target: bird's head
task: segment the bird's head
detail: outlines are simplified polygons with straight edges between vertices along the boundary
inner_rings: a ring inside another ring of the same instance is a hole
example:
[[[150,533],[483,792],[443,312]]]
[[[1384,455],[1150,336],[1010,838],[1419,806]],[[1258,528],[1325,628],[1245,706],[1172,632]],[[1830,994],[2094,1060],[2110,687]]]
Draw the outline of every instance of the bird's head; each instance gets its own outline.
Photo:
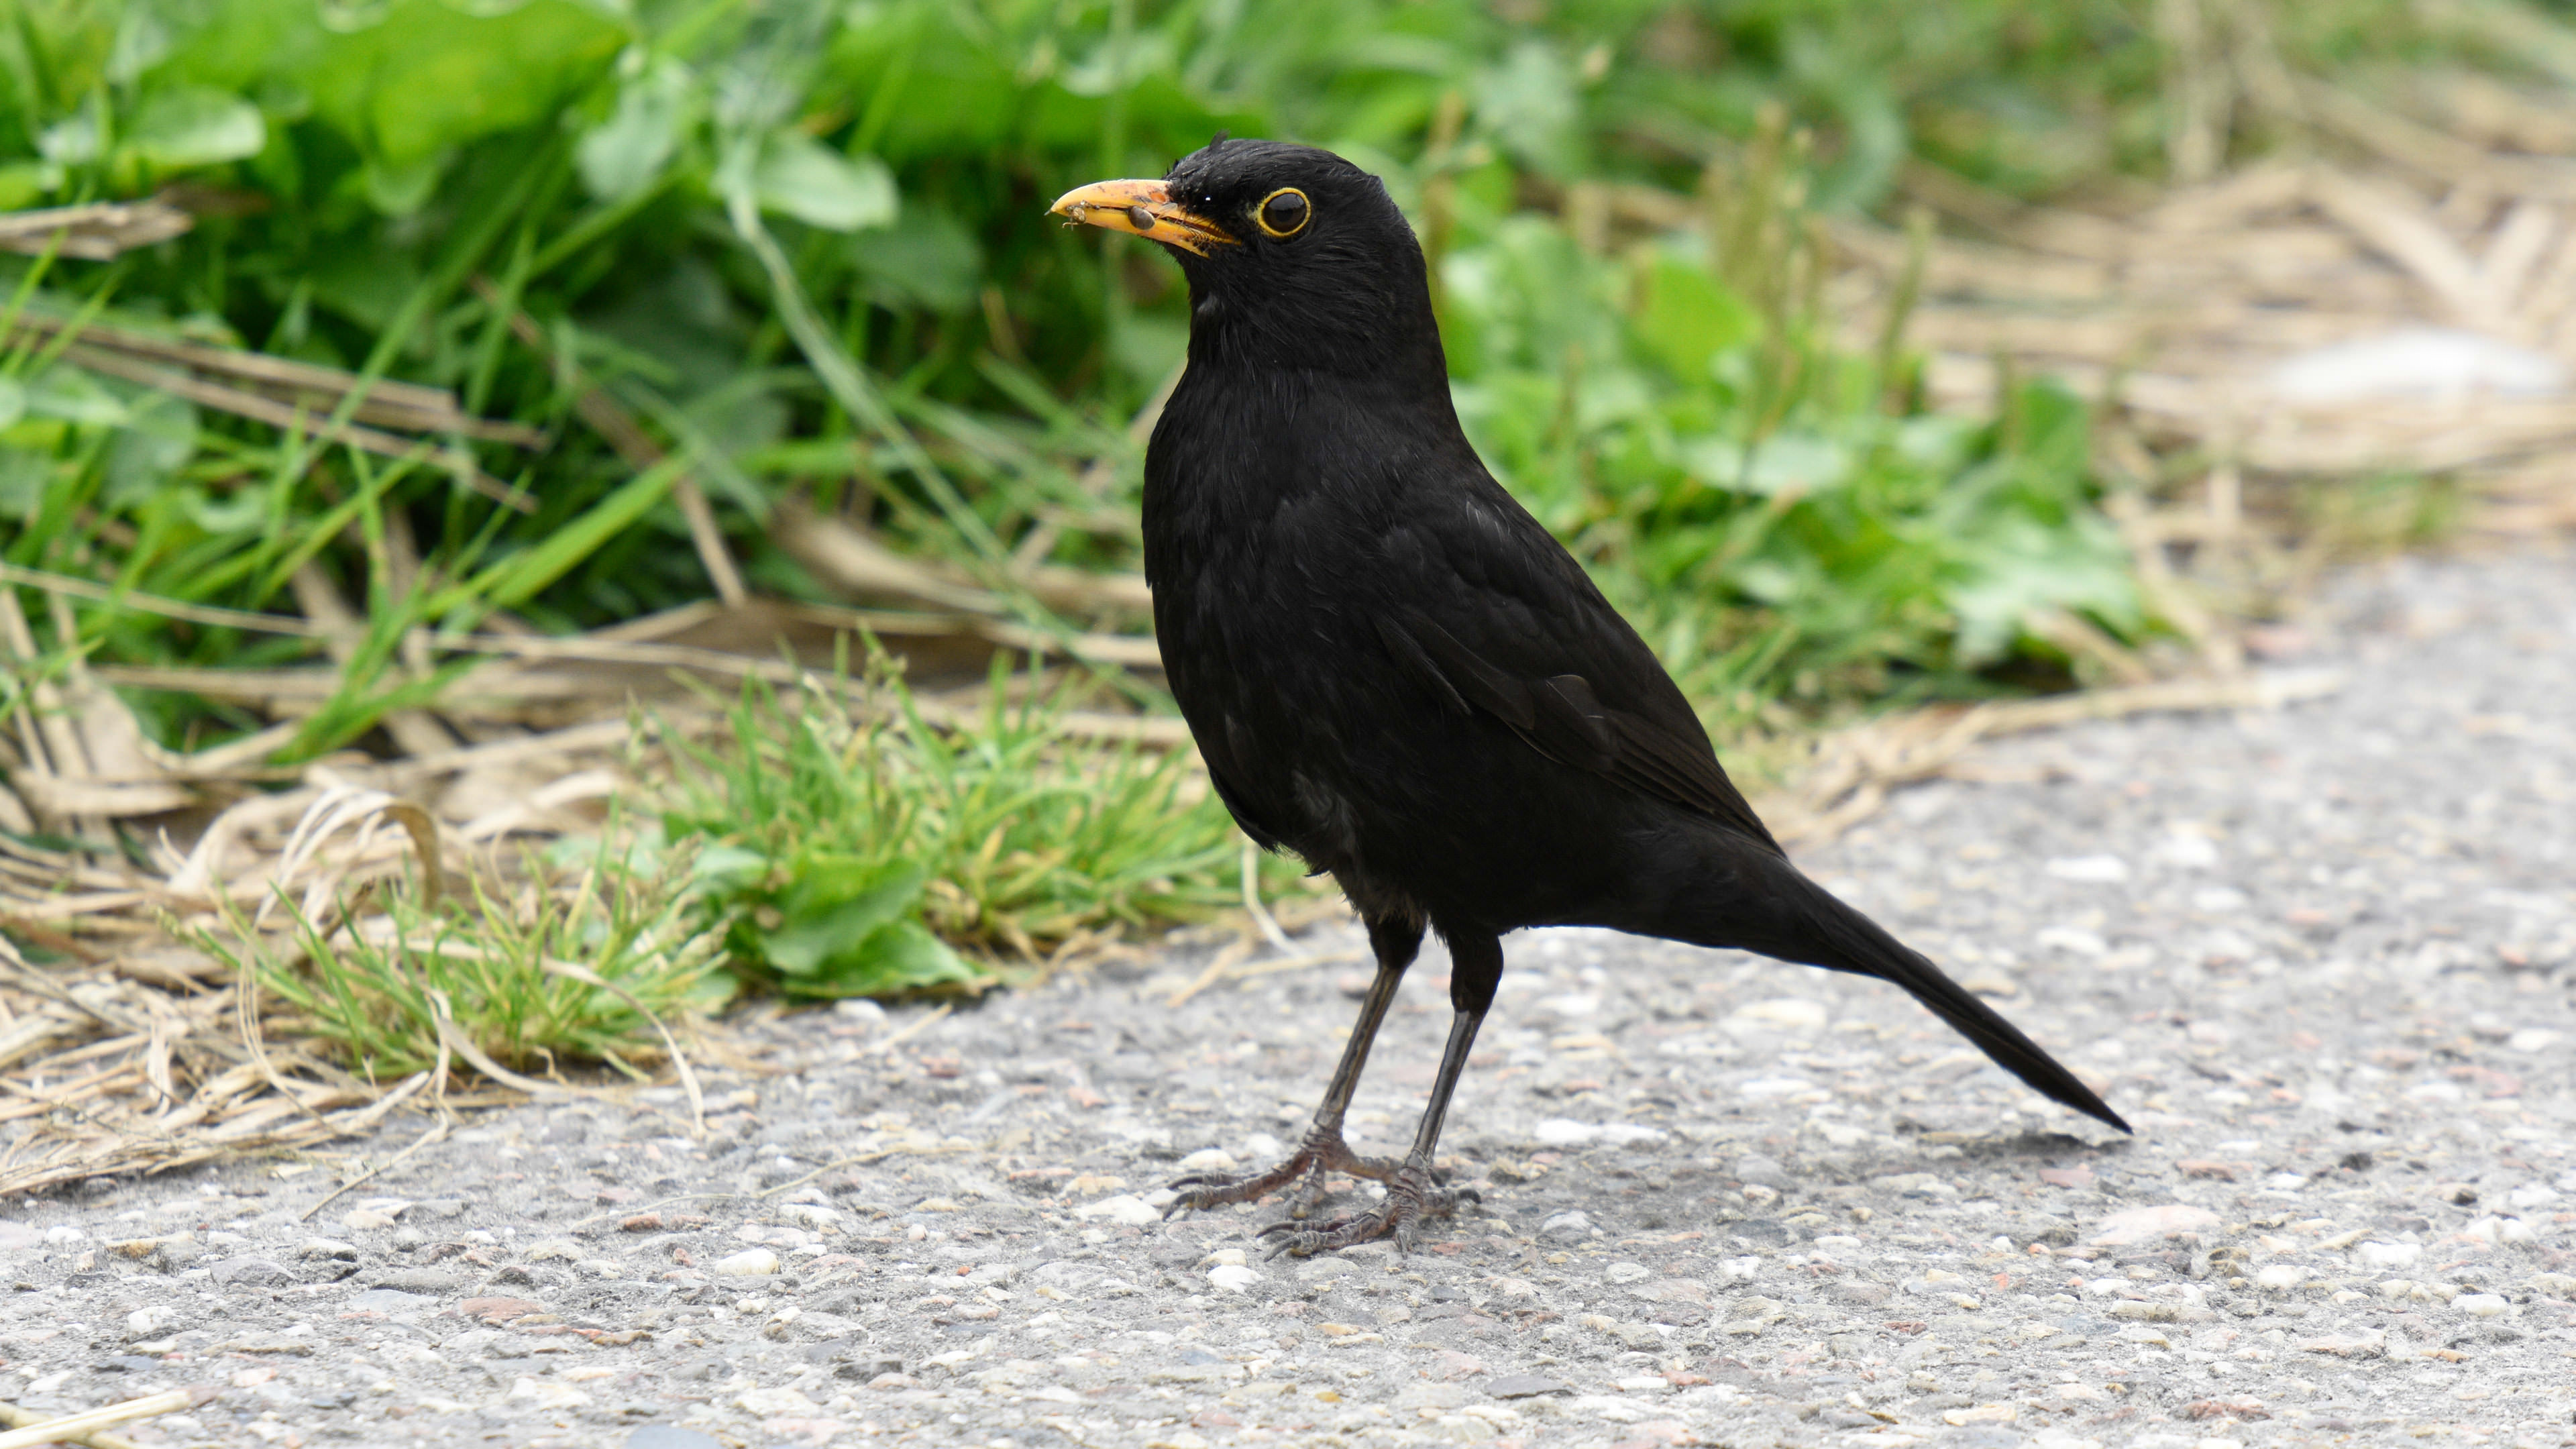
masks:
[[[1077,188],[1055,201],[1051,212],[1070,221],[1146,237],[1171,249],[1189,281],[1193,306],[1193,359],[1211,347],[1257,363],[1376,373],[1391,364],[1419,369],[1427,346],[1434,378],[1443,376],[1420,246],[1379,179],[1331,152],[1289,143],[1220,139],[1182,159],[1160,180],[1115,180]]]

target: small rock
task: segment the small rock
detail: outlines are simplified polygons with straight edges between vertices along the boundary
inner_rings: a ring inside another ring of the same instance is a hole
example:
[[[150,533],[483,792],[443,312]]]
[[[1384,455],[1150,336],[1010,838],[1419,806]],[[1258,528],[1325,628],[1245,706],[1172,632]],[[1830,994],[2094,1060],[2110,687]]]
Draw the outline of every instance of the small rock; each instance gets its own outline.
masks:
[[[1486,1385],[1486,1391],[1493,1397],[1499,1399],[1529,1398],[1544,1395],[1572,1393],[1571,1386],[1546,1377],[1530,1374],[1506,1374],[1490,1379]]]
[[[1622,1261],[1611,1264],[1604,1271],[1604,1278],[1613,1285],[1623,1285],[1638,1282],[1652,1276],[1651,1270],[1640,1264]]]
[[[360,1251],[356,1245],[344,1241],[328,1239],[312,1239],[303,1246],[300,1256],[307,1260],[332,1260],[355,1261],[360,1257]]]
[[[510,1401],[526,1403],[539,1410],[551,1410],[581,1407],[593,1402],[590,1395],[572,1384],[551,1379],[542,1381],[526,1376],[517,1377],[505,1398]]]
[[[752,1277],[776,1275],[780,1270],[781,1260],[775,1252],[766,1248],[755,1248],[717,1260],[712,1266],[712,1271],[718,1275]]]
[[[137,1310],[127,1315],[126,1322],[129,1340],[147,1339],[159,1333],[179,1318],[177,1309],[166,1305],[155,1305]]]
[[[2307,1278],[2307,1271],[2299,1266],[2288,1264],[2272,1264],[2264,1267],[2255,1274],[2253,1280],[2258,1287],[2273,1291],[2284,1291],[2295,1287]]]
[[[1179,1160],[1178,1166],[1181,1170],[1191,1172],[1222,1172],[1235,1170],[1238,1161],[1230,1154],[1218,1148],[1209,1148],[1193,1152]]]
[[[2126,1246],[2162,1238],[2176,1233],[2214,1228],[2221,1224],[2219,1216],[2210,1210],[2185,1204],[2175,1203],[2129,1209],[2110,1214],[2101,1221],[2102,1231],[2091,1240],[2098,1246]]]
[[[1786,1169],[1777,1159],[1759,1154],[1746,1154],[1737,1160],[1733,1168],[1735,1176],[1743,1183],[1771,1187],[1777,1189],[1791,1186]]]
[[[2481,1293],[2465,1293],[2454,1299],[2451,1306],[2472,1316],[2483,1318],[2495,1317],[2506,1313],[2510,1307],[2510,1301],[2501,1295]]]
[[[577,1244],[568,1240],[555,1239],[539,1241],[531,1244],[522,1253],[527,1262],[542,1262],[557,1259],[577,1261],[584,1256],[584,1250]]]
[[[1567,1242],[1578,1241],[1590,1235],[1595,1230],[1587,1214],[1579,1209],[1553,1214],[1544,1220],[1537,1235],[1543,1239]]]
[[[393,1216],[374,1209],[359,1208],[345,1215],[342,1220],[344,1226],[354,1231],[369,1231],[391,1229],[397,1224]]]
[[[1210,1269],[1207,1276],[1218,1287],[1227,1291],[1240,1293],[1248,1291],[1253,1284],[1262,1281],[1262,1274],[1250,1267],[1236,1264],[1225,1264]]]
[[[67,1224],[57,1224],[45,1230],[44,1239],[46,1243],[59,1246],[87,1241],[89,1235],[81,1229]]]
[[[468,1205],[463,1200],[450,1198],[425,1200],[415,1204],[415,1210],[443,1219],[452,1219],[463,1215]]]
[[[2125,882],[2129,877],[2129,869],[2124,860],[2108,853],[2083,856],[2050,859],[2043,868],[2051,878],[2082,883],[2107,884]]]
[[[764,1417],[813,1414],[821,1407],[795,1388],[783,1387],[749,1390],[735,1400],[736,1406],[750,1413]]]
[[[1822,1030],[1828,1021],[1828,1010],[1822,1002],[1804,998],[1787,997],[1770,999],[1746,1004],[1731,1011],[1725,1023],[1728,1027],[1808,1033]]]
[[[1075,1209],[1074,1216],[1087,1219],[1104,1219],[1121,1225],[1141,1227],[1151,1225],[1160,1219],[1161,1213],[1133,1194],[1116,1194]]]
[[[298,1281],[291,1269],[272,1260],[250,1255],[245,1255],[222,1260],[212,1266],[211,1274],[218,1283],[237,1283],[249,1286],[281,1286]]]

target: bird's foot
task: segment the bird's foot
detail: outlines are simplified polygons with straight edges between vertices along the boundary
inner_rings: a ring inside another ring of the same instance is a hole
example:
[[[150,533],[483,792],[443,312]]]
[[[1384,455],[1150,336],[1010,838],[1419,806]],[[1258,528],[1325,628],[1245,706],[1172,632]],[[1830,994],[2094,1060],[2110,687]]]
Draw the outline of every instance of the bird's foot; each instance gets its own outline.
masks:
[[[1273,1239],[1268,1257],[1306,1257],[1392,1236],[1400,1253],[1410,1253],[1416,1245],[1419,1223],[1452,1215],[1460,1203],[1481,1201],[1474,1189],[1447,1189],[1427,1163],[1408,1162],[1384,1179],[1387,1194],[1381,1203],[1366,1212],[1311,1227],[1287,1220],[1262,1229],[1258,1237]]]
[[[1166,1218],[1188,1211],[1254,1201],[1290,1185],[1302,1177],[1307,1180],[1288,1206],[1292,1219],[1310,1216],[1327,1200],[1326,1174],[1331,1171],[1385,1182],[1399,1173],[1403,1165],[1391,1159],[1361,1157],[1350,1150],[1337,1127],[1311,1129],[1294,1153],[1266,1172],[1245,1175],[1195,1174],[1174,1180],[1169,1185],[1178,1195],[1166,1211]]]

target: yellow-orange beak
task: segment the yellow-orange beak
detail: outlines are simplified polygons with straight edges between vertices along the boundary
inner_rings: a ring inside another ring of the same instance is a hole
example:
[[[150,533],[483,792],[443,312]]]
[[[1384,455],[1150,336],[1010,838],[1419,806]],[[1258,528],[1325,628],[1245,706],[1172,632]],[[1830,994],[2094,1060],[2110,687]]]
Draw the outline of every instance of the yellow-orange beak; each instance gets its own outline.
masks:
[[[1238,240],[1213,222],[1172,201],[1162,180],[1111,180],[1080,187],[1061,196],[1050,209],[1051,214],[1064,216],[1071,222],[1124,232],[1178,247],[1201,256],[1211,255],[1217,247],[1239,245]]]

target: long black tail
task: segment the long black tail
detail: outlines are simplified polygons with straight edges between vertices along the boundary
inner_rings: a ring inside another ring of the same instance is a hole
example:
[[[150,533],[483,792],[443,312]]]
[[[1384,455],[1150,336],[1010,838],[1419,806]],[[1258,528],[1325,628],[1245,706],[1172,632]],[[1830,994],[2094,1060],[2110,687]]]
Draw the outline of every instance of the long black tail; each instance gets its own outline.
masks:
[[[1802,876],[1808,918],[1818,946],[1812,964],[1879,977],[1900,986],[2005,1069],[2047,1097],[2128,1133],[2134,1130],[2078,1078],[1989,1005],[1954,982],[1923,955],[1902,944],[1873,921]]]
[[[2004,1068],[2043,1095],[2128,1133],[2134,1130],[2081,1081],[1992,1008],[1954,982],[1924,956],[1902,944],[1879,925],[1811,881],[1784,859],[1728,838],[1708,842],[1717,848],[1699,859],[1704,873],[1693,884],[1661,896],[1666,905],[1645,928],[1647,933],[1754,951],[1784,960],[1877,977],[1900,986]],[[1726,890],[1710,890],[1713,879],[1726,881]]]

